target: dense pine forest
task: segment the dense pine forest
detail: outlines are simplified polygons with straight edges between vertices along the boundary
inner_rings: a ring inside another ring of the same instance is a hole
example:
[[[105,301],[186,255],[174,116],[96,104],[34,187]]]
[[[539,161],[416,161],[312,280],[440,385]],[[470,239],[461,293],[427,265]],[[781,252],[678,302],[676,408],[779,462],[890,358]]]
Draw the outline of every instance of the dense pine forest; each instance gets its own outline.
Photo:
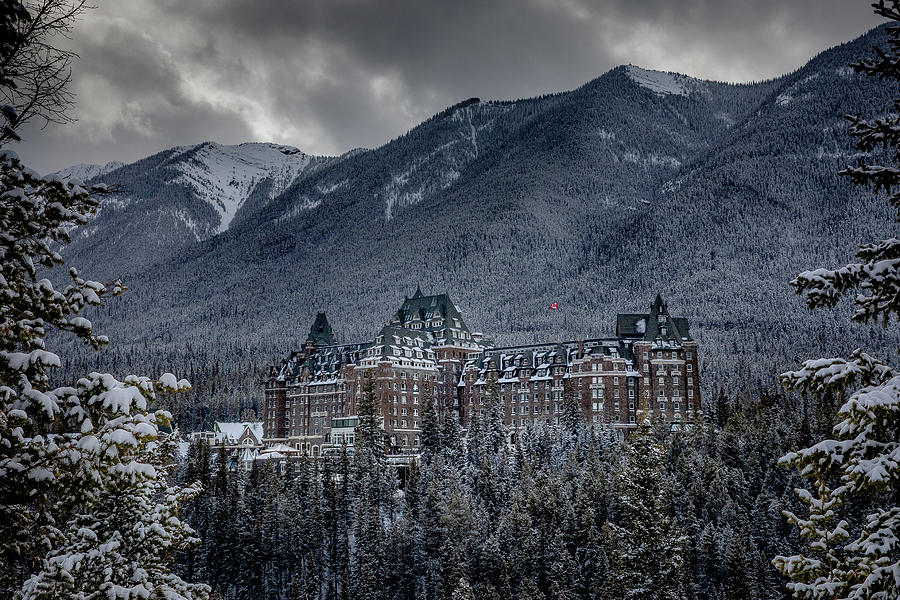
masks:
[[[515,447],[507,447],[497,404],[486,406],[484,420],[474,425],[464,449],[452,412],[425,411],[422,464],[401,475],[374,452],[357,452],[356,456],[288,463],[279,473],[277,461],[257,461],[251,471],[232,470],[206,442],[193,443],[181,475],[184,481],[200,480],[205,490],[183,513],[203,542],[180,561],[179,572],[189,580],[207,582],[221,598],[448,598],[690,599],[743,600],[790,598],[784,580],[771,564],[772,556],[796,552],[803,546],[796,529],[786,522],[780,511],[801,509],[793,488],[803,485],[796,471],[777,464],[778,456],[828,435],[836,408],[834,399],[812,404],[781,396],[720,402],[721,422],[695,425],[673,434],[662,424],[644,426],[623,445],[611,430],[591,429],[580,418],[568,419],[568,426],[535,428]]]

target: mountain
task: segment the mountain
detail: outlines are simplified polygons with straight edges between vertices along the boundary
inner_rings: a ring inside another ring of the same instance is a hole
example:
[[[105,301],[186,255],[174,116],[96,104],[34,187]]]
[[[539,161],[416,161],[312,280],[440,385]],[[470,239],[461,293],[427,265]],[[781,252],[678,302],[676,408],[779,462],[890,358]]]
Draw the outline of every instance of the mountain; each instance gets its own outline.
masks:
[[[808,312],[786,282],[804,268],[844,264],[858,244],[889,232],[894,216],[889,206],[838,177],[837,170],[856,158],[843,114],[879,114],[892,105],[892,90],[856,74],[846,66],[888,39],[881,28],[823,53],[795,72],[771,81],[748,85],[724,84],[626,66],[614,69],[574,91],[510,102],[470,100],[454,105],[378,149],[354,151],[338,158],[309,158],[280,178],[263,169],[222,193],[228,167],[215,166],[232,154],[212,144],[169,150],[104,176],[128,188],[122,207],[103,211],[67,253],[87,274],[122,275],[132,291],[103,308],[94,321],[116,341],[111,349],[75,360],[77,368],[187,371],[197,392],[177,409],[186,419],[202,419],[259,403],[257,380],[265,364],[299,346],[318,310],[326,310],[340,342],[368,339],[415,287],[449,292],[472,328],[508,343],[610,335],[616,312],[636,312],[661,291],[673,309],[691,319],[691,330],[700,343],[704,390],[773,385],[775,374],[805,358],[864,345],[878,352],[897,346],[897,336],[884,330],[847,324],[842,316]]]
[[[295,148],[276,144],[248,143],[230,146],[207,142],[196,145],[169,149],[131,164],[111,163],[98,169],[96,165],[77,165],[55,175],[104,182],[116,191],[103,199],[98,217],[74,234],[70,253],[96,268],[97,277],[109,278],[157,262],[183,246],[207,239],[228,229],[236,215],[245,204],[266,201],[279,194],[300,176],[328,160],[308,155]]]
[[[96,178],[124,166],[124,163],[117,161],[112,161],[102,165],[83,163],[46,175],[49,178],[57,178],[65,180],[74,179],[84,181]]]

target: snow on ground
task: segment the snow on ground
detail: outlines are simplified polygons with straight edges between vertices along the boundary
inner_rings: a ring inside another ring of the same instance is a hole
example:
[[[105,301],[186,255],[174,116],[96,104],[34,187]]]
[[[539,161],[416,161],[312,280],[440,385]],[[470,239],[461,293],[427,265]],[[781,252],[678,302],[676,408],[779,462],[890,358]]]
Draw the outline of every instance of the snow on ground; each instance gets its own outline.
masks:
[[[691,79],[679,74],[657,71],[648,70],[630,65],[626,67],[626,74],[636,83],[641,86],[651,90],[657,94],[662,95],[688,95],[688,90],[684,84]]]
[[[187,160],[178,161],[176,168],[181,174],[173,181],[192,187],[201,199],[205,200],[216,210],[220,217],[217,234],[227,230],[236,213],[259,182],[271,176],[272,184],[269,193],[270,198],[282,192],[309,165],[312,157],[292,147],[266,143],[247,143],[231,146],[226,146],[211,142],[206,142],[195,147],[194,154]]]

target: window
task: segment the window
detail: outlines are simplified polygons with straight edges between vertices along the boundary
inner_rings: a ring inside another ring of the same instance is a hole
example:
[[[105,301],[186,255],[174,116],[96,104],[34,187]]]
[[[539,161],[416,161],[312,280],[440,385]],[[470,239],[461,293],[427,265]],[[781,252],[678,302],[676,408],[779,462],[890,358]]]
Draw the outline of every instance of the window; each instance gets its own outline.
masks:
[[[629,418],[629,422],[631,423],[635,423],[636,421],[636,416],[634,415],[630,415]]]
[[[645,351],[644,353],[643,351],[643,358],[645,361],[649,359],[649,353]]]
[[[614,391],[614,397],[617,398],[619,397],[619,391],[620,390],[616,389]]]
[[[661,401],[660,403],[659,401],[659,409],[660,411],[664,411],[665,409],[665,402]]]
[[[634,398],[635,395],[634,390],[635,389],[630,389],[629,388],[628,393],[629,398]]]
[[[680,407],[680,403],[678,402],[674,402],[673,405],[673,410],[677,412],[681,410]]]
[[[688,409],[689,411],[693,411],[694,409],[694,404],[693,402],[689,402],[688,405]]]
[[[686,354],[686,359],[690,360],[692,357],[692,353],[691,351],[687,351]]]
[[[692,372],[692,363],[691,365],[690,363],[686,365],[686,371],[688,372]]]
[[[619,412],[620,406],[619,402],[614,402],[614,410]]]
[[[614,378],[614,385],[618,385],[619,383],[619,377],[617,376],[615,377]]]
[[[660,397],[664,397],[664,390],[662,389],[660,389],[658,394]]]
[[[694,392],[694,390],[692,389],[688,389],[688,398],[693,398]]]
[[[635,410],[635,403],[633,402],[629,402],[629,410]]]

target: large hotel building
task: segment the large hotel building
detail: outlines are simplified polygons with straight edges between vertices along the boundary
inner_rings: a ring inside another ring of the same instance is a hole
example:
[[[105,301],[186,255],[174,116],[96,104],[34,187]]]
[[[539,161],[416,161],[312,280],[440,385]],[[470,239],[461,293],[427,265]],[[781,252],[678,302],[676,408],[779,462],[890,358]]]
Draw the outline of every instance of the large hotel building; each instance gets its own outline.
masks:
[[[640,414],[660,415],[674,426],[701,417],[701,406],[696,342],[690,336],[688,320],[670,316],[665,302],[658,296],[645,314],[617,314],[615,337],[517,346],[499,347],[468,329],[461,314],[447,294],[425,296],[418,288],[370,342],[338,345],[324,312],[317,315],[303,348],[287,357],[265,380],[264,441],[267,445],[285,444],[316,456],[330,447],[353,443],[353,426],[364,379],[374,377],[379,410],[390,451],[397,454],[417,453],[420,445],[421,417],[425,386],[430,386],[434,400],[457,413],[464,428],[473,410],[483,410],[486,385],[496,377],[505,422],[511,434],[545,421],[557,424],[562,414],[564,382],[570,378],[587,423],[615,428],[621,433],[635,426]]]

